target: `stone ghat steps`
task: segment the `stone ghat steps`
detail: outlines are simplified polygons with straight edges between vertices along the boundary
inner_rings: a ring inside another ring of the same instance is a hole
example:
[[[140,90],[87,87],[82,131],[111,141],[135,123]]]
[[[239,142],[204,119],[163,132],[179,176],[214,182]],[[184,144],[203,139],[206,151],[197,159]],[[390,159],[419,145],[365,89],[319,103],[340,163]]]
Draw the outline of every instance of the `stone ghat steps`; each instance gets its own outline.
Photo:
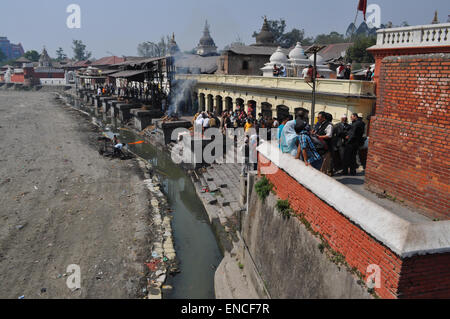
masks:
[[[246,299],[260,299],[253,285],[249,283],[243,269],[245,265],[240,264],[238,260],[228,253],[226,253],[224,259],[218,268],[215,275],[216,295],[216,299],[235,299],[239,300]]]
[[[202,197],[203,202],[210,206],[217,215],[222,225],[225,226],[227,222],[227,219],[231,218],[234,214],[242,210],[242,208],[239,203],[240,185],[239,168],[239,164],[215,164],[210,167],[208,167],[204,173],[199,176],[200,182],[202,189],[200,196]],[[210,190],[205,192],[206,189]]]

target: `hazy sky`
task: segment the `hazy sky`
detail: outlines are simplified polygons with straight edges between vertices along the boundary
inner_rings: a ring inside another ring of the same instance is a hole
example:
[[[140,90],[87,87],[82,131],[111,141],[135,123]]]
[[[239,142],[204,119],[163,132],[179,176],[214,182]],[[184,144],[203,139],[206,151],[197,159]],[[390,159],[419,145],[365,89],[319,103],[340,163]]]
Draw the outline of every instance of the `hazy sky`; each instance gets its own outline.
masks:
[[[73,39],[82,39],[96,58],[108,55],[107,51],[120,55],[136,55],[137,44],[144,41],[158,41],[161,36],[175,32],[177,42],[182,50],[190,50],[196,46],[202,34],[205,18],[209,21],[213,38],[220,49],[240,37],[247,44],[255,43],[251,33],[261,28],[262,16],[266,15],[271,19],[285,18],[289,29],[294,27],[305,30],[307,36],[313,36],[334,30],[343,33],[355,17],[358,0],[211,0],[184,0],[168,1],[134,0],[1,0],[0,9],[0,36],[6,36],[14,43],[22,42],[25,50],[35,49],[40,52],[45,44],[51,56],[55,56],[56,48],[61,47],[72,57],[71,43]],[[410,25],[429,24],[436,9],[439,13],[439,20],[446,23],[450,10],[450,0],[370,0],[367,2],[379,4],[382,10],[382,22],[392,21],[395,25],[407,20]],[[82,29],[68,29],[66,25],[67,16],[66,7],[72,3],[81,5]],[[363,20],[360,13],[357,25]]]

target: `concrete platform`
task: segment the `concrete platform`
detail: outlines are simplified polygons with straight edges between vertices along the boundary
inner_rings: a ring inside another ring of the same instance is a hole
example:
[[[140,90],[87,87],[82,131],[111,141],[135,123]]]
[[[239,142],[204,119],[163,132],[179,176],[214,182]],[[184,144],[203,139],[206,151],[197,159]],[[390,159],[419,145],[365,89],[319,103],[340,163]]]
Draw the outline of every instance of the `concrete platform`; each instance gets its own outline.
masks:
[[[158,110],[149,110],[135,109],[131,109],[130,114],[131,112],[131,115],[134,119],[134,125],[136,129],[141,131],[143,130],[152,124],[152,120],[155,118],[160,118],[163,114],[163,112]]]
[[[160,118],[158,119],[153,119],[152,124],[156,126],[158,139],[159,139],[161,144],[166,145],[171,144],[169,143],[174,142],[177,140],[172,139],[172,134],[175,129],[180,128],[184,128],[188,129],[192,127],[192,123],[191,122],[186,120],[172,121],[166,121]]]

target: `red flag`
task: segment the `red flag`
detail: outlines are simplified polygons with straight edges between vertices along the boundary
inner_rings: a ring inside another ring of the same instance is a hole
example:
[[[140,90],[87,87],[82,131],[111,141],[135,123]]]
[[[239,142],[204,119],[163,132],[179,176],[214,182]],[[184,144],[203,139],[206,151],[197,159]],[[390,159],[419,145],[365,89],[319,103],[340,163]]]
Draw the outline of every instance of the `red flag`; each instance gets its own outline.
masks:
[[[364,20],[366,21],[367,2],[367,0],[359,0],[358,9],[358,11],[362,11],[364,15]]]

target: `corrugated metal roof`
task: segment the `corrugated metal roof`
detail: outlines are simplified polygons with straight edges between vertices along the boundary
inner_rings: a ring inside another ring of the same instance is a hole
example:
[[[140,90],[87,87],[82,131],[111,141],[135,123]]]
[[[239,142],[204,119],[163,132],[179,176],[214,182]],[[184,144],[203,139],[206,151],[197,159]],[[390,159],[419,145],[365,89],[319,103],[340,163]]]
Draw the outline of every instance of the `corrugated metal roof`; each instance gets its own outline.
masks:
[[[14,62],[21,63],[28,63],[33,62],[23,56],[19,58]]]
[[[103,75],[110,75],[118,72],[118,70],[103,70],[105,71],[101,71],[100,74]]]
[[[87,60],[81,60],[83,61],[78,61],[71,64],[72,65],[68,65],[66,66],[75,67],[86,67],[90,65],[91,63],[91,61]]]
[[[154,57],[152,58],[133,58],[132,60],[124,61],[123,62],[114,64],[116,66],[123,66],[125,65],[134,66],[156,61],[166,59],[166,57]]]
[[[319,55],[323,57],[325,62],[326,61],[338,58],[345,55],[348,48],[354,44],[352,43],[339,43],[335,44],[328,44],[326,48],[319,52]]]
[[[124,60],[126,59],[115,56],[111,56],[109,57],[105,57],[98,60],[92,63],[93,66],[112,65],[126,61]]]
[[[116,78],[127,78],[131,77],[148,72],[150,72],[147,70],[132,70],[128,71],[123,71],[111,74],[109,76]]]
[[[228,48],[224,51],[230,51],[236,54],[247,55],[265,55],[269,56],[273,54],[277,49],[277,47],[257,46],[237,45],[233,45]],[[287,55],[288,51],[287,49],[283,49]]]

